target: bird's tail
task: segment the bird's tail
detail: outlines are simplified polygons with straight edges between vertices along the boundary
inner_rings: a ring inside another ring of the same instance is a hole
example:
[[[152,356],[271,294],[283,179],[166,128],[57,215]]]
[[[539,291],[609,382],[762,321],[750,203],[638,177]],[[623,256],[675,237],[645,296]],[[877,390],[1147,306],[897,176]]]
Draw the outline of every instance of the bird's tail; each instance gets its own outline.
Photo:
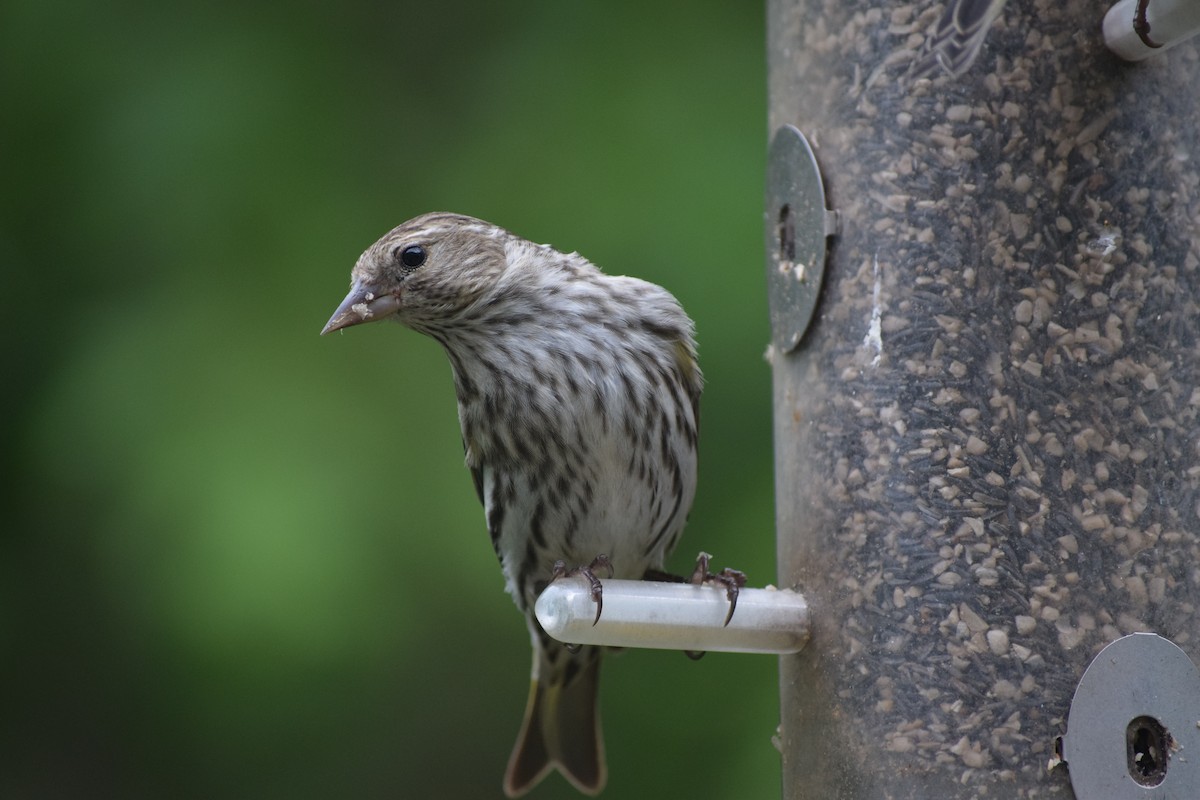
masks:
[[[531,619],[530,624],[534,645],[532,682],[523,723],[505,774],[503,786],[506,796],[514,798],[523,795],[556,767],[577,790],[589,795],[598,794],[604,787],[607,775],[597,704],[598,677],[601,651],[599,647],[583,647],[573,654],[563,645],[551,639]]]

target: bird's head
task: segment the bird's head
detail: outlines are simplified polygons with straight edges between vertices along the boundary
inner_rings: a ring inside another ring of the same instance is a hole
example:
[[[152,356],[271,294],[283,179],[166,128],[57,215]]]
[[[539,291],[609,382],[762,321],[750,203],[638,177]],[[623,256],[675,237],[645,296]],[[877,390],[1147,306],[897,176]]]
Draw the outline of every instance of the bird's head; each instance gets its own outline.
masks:
[[[506,268],[506,242],[510,235],[502,229],[474,218],[449,213],[431,213],[414,218],[391,230],[362,254],[352,271],[350,291],[323,329],[322,334],[363,323],[391,317],[419,330],[433,330],[453,324],[454,320],[494,286]]]

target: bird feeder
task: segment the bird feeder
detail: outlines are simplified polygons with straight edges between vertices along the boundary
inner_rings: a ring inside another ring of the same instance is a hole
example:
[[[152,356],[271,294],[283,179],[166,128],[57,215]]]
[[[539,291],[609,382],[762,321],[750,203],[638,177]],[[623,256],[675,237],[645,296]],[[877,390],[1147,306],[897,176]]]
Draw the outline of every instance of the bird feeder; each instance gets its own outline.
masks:
[[[772,0],[768,4],[770,158],[764,226],[772,317],[779,586],[798,589],[808,603],[810,639],[803,651],[780,658],[784,798],[1200,798],[1200,325],[1200,50],[1172,1],[1125,0],[1114,22],[1102,23],[1108,6],[1087,0],[1010,0],[992,21],[973,64],[930,51],[943,17],[943,4]],[[1120,37],[1147,24],[1168,32],[1172,46],[1147,55]],[[1126,62],[1105,45],[1109,37],[1146,60]]]

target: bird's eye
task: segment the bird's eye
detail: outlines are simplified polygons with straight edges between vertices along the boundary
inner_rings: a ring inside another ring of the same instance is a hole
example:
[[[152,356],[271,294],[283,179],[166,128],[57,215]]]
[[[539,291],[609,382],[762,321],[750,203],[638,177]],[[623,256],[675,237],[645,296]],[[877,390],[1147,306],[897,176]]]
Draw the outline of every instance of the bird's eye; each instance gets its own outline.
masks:
[[[416,268],[425,263],[427,256],[426,250],[420,245],[414,245],[404,246],[399,253],[399,260],[407,268]]]

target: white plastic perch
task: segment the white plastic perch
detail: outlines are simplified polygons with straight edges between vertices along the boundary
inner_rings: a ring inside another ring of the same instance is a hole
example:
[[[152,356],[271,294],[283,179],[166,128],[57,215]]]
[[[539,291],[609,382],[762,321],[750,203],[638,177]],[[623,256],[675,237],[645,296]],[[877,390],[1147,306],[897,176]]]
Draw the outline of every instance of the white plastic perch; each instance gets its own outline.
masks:
[[[1103,21],[1103,33],[1106,44],[1112,51],[1125,60],[1139,61],[1166,50],[1200,33],[1200,3],[1195,0],[1121,0],[1109,9]]]
[[[802,595],[790,590],[741,588],[734,613],[728,625],[723,625],[730,607],[725,588],[709,585],[622,580],[602,580],[602,612],[598,621],[589,582],[580,576],[554,580],[540,596],[535,606],[536,617],[547,634],[565,643],[701,651],[788,654],[800,651],[808,639],[809,619],[807,603]]]

